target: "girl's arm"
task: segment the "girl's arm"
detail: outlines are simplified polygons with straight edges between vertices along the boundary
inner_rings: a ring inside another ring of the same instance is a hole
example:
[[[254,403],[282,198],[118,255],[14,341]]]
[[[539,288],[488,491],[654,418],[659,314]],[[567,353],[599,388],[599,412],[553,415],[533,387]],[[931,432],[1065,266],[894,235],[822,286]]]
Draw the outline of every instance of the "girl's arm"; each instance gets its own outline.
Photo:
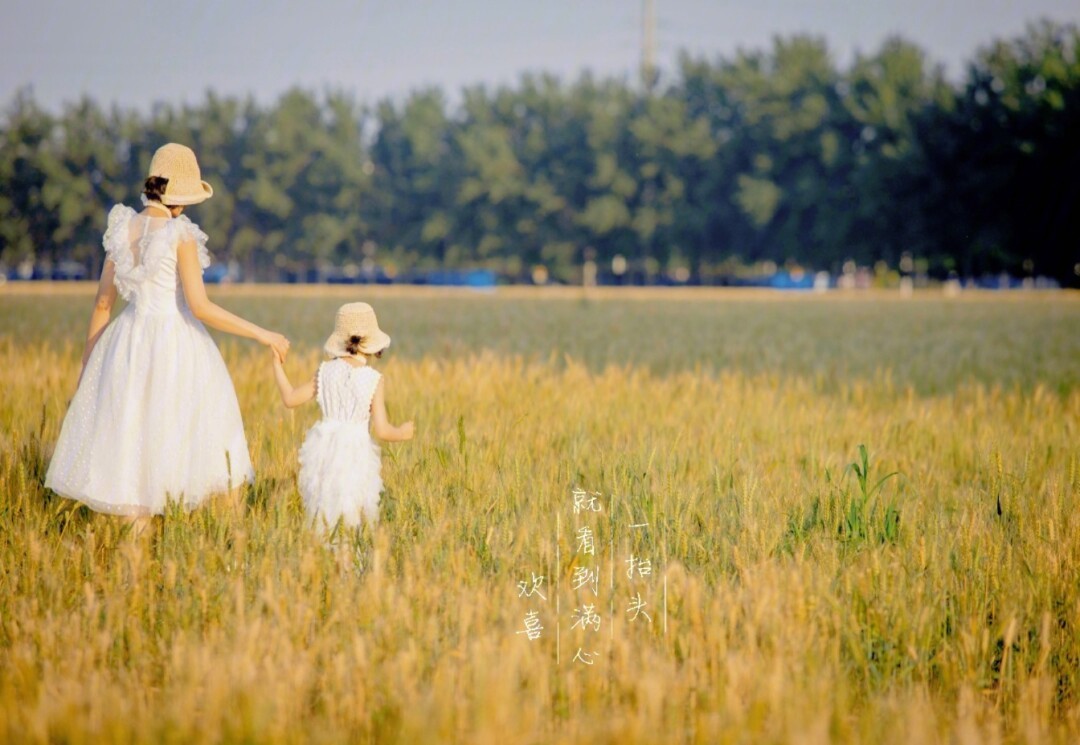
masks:
[[[80,378],[92,351],[110,319],[111,313],[117,294],[114,282],[115,270],[115,263],[108,258],[104,264],[97,291],[94,307],[91,314],[88,332],[81,363]]]
[[[309,401],[316,395],[316,384],[314,378],[298,387],[293,387],[284,370],[280,359],[275,352],[273,356],[273,366],[275,379],[283,402],[288,408],[293,408]]]
[[[383,441],[392,442],[406,441],[412,438],[414,434],[414,425],[412,421],[408,421],[398,427],[390,424],[387,415],[384,398],[384,378],[380,377],[373,396],[371,407],[372,430],[376,437]]]
[[[178,271],[187,303],[196,318],[215,329],[246,338],[250,338],[270,347],[278,358],[283,360],[288,351],[290,343],[283,335],[268,331],[222,308],[211,301],[207,296],[202,277],[202,269],[198,261],[197,246],[194,240],[189,238],[182,241],[177,248]]]

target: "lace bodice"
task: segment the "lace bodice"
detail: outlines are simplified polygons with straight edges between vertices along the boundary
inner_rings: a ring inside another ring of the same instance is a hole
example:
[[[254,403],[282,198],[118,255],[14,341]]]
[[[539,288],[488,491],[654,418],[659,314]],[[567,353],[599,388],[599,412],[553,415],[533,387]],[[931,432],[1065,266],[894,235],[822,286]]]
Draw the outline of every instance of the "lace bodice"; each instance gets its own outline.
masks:
[[[380,373],[368,366],[354,368],[342,359],[334,359],[321,364],[318,370],[316,381],[316,397],[325,419],[345,421],[367,424],[370,419],[370,408],[375,390],[380,378]]]
[[[103,243],[107,257],[115,264],[115,285],[119,294],[140,311],[160,313],[177,312],[187,307],[178,279],[176,263],[176,248],[183,238],[193,239],[197,245],[200,266],[205,269],[211,262],[206,246],[207,236],[198,226],[185,216],[171,219],[159,216],[141,215],[127,205],[117,205],[110,211]]]

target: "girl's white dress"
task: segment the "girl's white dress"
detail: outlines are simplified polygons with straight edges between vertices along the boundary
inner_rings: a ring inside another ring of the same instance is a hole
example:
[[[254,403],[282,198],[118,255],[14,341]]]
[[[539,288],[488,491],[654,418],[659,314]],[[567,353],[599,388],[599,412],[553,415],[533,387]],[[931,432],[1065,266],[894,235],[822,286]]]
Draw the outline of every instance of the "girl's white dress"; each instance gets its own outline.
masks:
[[[347,526],[358,526],[361,520],[377,523],[380,493],[383,487],[380,472],[380,450],[369,434],[371,402],[380,377],[377,371],[367,366],[353,367],[342,358],[321,363],[316,375],[316,397],[323,416],[308,432],[299,453],[300,468],[298,478],[299,488],[310,522],[320,529],[333,528],[340,517]]]
[[[219,350],[206,329],[189,310],[178,278],[176,248],[184,237],[195,239],[201,267],[209,266],[205,234],[185,216],[173,219],[140,215],[122,204],[111,209],[103,242],[107,256],[115,265],[115,286],[129,305],[105,327],[91,354],[65,417],[44,484],[59,494],[83,502],[96,511],[127,515],[162,514],[169,499],[192,508],[214,492],[224,492],[254,478],[235,390]]]

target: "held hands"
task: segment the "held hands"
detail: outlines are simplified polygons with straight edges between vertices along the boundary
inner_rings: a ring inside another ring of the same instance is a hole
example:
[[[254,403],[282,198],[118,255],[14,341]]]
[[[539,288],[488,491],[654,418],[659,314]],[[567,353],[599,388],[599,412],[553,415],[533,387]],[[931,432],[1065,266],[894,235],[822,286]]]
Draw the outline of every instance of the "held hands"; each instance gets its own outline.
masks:
[[[290,343],[286,337],[278,333],[274,332],[264,331],[262,335],[257,340],[270,348],[276,361],[283,362],[287,355],[290,345]]]
[[[409,440],[413,438],[415,431],[414,422],[410,420],[399,426],[401,441]]]

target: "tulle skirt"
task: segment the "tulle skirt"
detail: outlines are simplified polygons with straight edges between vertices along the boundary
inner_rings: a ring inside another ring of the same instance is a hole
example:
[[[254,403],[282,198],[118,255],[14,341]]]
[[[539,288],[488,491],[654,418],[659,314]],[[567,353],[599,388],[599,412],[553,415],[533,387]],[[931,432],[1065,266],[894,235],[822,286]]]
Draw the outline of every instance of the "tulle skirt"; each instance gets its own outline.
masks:
[[[162,514],[169,499],[191,509],[213,493],[228,491],[254,478],[235,389],[218,349],[203,325],[188,312],[141,313],[131,304],[105,328],[93,351],[65,418],[46,477],[46,486],[63,496],[83,502],[96,511],[124,515]]]
[[[299,454],[298,486],[310,524],[319,530],[332,529],[340,518],[347,526],[358,526],[362,520],[373,524],[378,521],[378,505],[383,486],[380,471],[380,451],[368,432],[367,423],[328,419],[323,419],[315,424],[307,434]]]

